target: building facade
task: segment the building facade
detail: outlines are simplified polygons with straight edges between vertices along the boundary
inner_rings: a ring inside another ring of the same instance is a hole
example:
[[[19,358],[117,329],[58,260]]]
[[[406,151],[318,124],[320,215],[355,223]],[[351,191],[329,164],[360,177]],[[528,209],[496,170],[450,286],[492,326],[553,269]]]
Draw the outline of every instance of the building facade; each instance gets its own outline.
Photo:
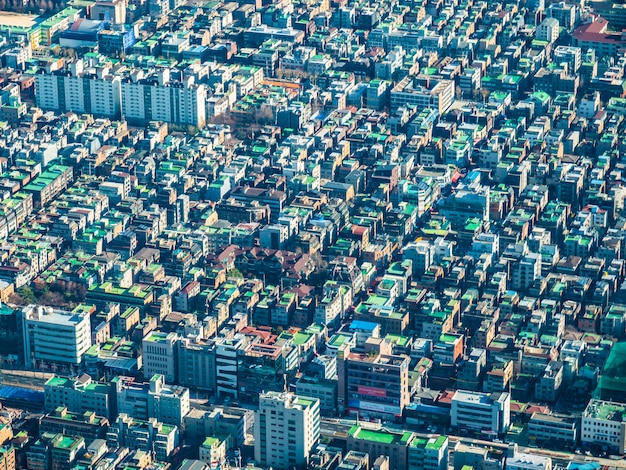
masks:
[[[255,444],[255,460],[258,465],[270,466],[279,470],[286,470],[294,468],[307,468],[311,451],[319,439],[320,429],[319,400],[302,397],[291,393],[277,392],[268,392],[260,396],[259,410],[255,414],[254,428]]]

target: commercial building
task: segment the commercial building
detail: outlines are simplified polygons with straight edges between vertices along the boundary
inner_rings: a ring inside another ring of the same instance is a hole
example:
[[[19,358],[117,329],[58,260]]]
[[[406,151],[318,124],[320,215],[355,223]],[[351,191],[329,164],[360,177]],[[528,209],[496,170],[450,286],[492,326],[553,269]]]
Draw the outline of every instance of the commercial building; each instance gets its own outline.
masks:
[[[415,436],[412,432],[407,431],[400,433],[370,430],[357,425],[355,425],[348,431],[347,446],[348,451],[354,451],[368,453],[372,459],[381,455],[388,456],[390,460],[389,464],[392,469],[407,469],[409,461],[409,448]]]
[[[450,80],[436,80],[424,77],[415,78],[410,76],[401,80],[391,91],[390,95],[392,112],[401,107],[409,105],[416,106],[419,111],[428,108],[436,110],[441,115],[450,107],[454,99],[454,82]]]
[[[294,468],[302,469],[307,468],[311,451],[319,439],[320,431],[319,400],[302,397],[291,393],[279,392],[268,392],[260,396],[259,408],[255,415],[254,429],[255,443],[255,461],[257,465],[270,466],[279,470],[288,470]]]
[[[215,342],[203,340],[197,338],[191,339],[184,338],[178,344],[178,384],[196,389],[208,391],[216,391],[216,353]]]
[[[190,410],[189,389],[176,385],[166,385],[163,375],[154,375],[148,383],[139,383],[132,381],[124,380],[118,376],[112,380],[113,390],[115,394],[117,408],[117,412],[126,414],[136,419],[147,420],[152,417],[166,424],[175,425],[182,429],[184,418]]]
[[[457,428],[461,431],[472,431],[479,432],[494,436],[500,435],[508,430],[510,423],[510,394],[507,392],[502,392],[489,394],[477,392],[457,390],[452,398],[451,417],[451,422],[452,426]]]
[[[111,385],[94,381],[88,375],[84,374],[76,378],[70,378],[54,376],[47,380],[44,386],[45,408],[48,411],[53,411],[60,407],[66,408],[71,412],[82,414],[82,413],[93,412],[110,420],[114,417],[116,413],[115,400],[111,400]]]
[[[153,331],[144,337],[143,342],[143,350],[144,372],[145,376],[163,375],[166,382],[175,383],[176,379],[177,355],[177,348],[176,344],[180,338],[174,333],[168,333],[157,331]]]
[[[22,309],[20,313],[20,323],[23,339],[23,356],[26,364],[30,365],[41,362],[58,364],[68,366],[75,366],[81,364],[84,355],[91,346],[91,338],[90,317],[89,313],[83,312],[74,313],[41,306],[30,305]]]
[[[600,448],[624,454],[626,447],[626,405],[622,404],[592,399],[587,406],[582,416],[581,425],[581,444],[586,447],[596,446]]]
[[[449,462],[448,447],[448,436],[430,437],[429,438],[415,437],[408,446],[408,470],[447,470]]]
[[[352,352],[349,344],[345,343],[339,348],[337,359],[338,389],[338,409],[350,412],[359,412],[373,416],[384,415],[400,416],[410,400],[408,377],[410,358],[405,355],[392,355],[392,345],[385,340],[371,338],[365,342],[365,349],[363,353]]]
[[[529,441],[533,441],[540,445],[547,445],[554,444],[568,448],[572,448],[576,446],[579,436],[579,423],[576,419],[569,417],[564,417],[536,412],[532,415],[528,425],[528,435]]]

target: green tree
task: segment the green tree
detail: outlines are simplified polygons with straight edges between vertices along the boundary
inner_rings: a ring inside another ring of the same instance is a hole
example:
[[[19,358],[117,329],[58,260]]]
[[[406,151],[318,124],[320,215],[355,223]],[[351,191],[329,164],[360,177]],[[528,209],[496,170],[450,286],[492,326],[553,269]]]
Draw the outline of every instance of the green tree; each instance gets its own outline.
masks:
[[[25,305],[36,303],[37,299],[34,292],[30,287],[26,286],[21,288],[17,290],[17,293],[20,297]]]

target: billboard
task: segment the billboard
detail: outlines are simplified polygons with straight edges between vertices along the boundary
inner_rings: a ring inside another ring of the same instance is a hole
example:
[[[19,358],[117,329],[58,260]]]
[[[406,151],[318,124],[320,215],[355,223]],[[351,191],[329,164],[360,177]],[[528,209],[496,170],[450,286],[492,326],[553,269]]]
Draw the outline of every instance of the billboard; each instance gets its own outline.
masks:
[[[386,396],[386,390],[379,388],[365,386],[359,385],[358,388],[358,393],[361,395],[371,396],[374,397],[385,398]]]

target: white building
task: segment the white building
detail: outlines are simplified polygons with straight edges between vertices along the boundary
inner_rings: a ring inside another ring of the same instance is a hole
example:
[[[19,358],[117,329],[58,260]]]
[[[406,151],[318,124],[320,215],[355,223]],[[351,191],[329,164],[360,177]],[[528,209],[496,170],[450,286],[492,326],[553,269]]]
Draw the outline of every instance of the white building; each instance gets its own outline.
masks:
[[[168,73],[161,72],[158,79],[154,77],[142,78],[138,80],[124,80],[121,85],[122,107],[122,114],[129,122],[144,124],[150,121],[161,121],[179,125],[190,125],[203,128],[206,123],[206,103],[207,95],[205,86],[195,84],[192,77],[186,77],[183,82],[170,81]]]
[[[391,108],[393,112],[402,106],[411,105],[417,106],[418,111],[428,108],[434,109],[441,115],[451,106],[454,101],[454,82],[450,80],[430,80],[427,82],[418,80],[413,77],[406,77],[397,84],[391,91]]]
[[[279,470],[286,470],[307,465],[309,461],[309,454],[319,439],[320,431],[319,399],[301,397],[291,393],[268,392],[260,395],[259,409],[255,413],[254,429],[255,443],[255,464],[267,467],[270,466]]]
[[[451,418],[451,422],[452,426],[467,430],[482,431],[496,435],[504,432],[509,428],[510,422],[510,394],[506,392],[494,393],[490,394],[463,390],[458,390],[452,399]]]
[[[100,80],[94,77],[87,79],[90,94],[91,114],[96,116],[117,117],[121,116],[121,80],[119,76],[105,75]]]
[[[182,429],[185,418],[190,409],[190,402],[189,389],[176,385],[166,385],[163,375],[155,375],[146,383],[140,383],[126,380],[116,376],[112,381],[117,407],[117,412],[126,414],[136,419],[147,420],[152,417],[166,424],[175,425]]]
[[[581,425],[581,441],[584,446],[598,445],[612,449],[613,451],[617,450],[620,454],[624,454],[626,447],[626,405],[623,404],[592,399],[583,413]]]
[[[151,418],[147,421],[138,420],[121,413],[115,422],[111,423],[106,436],[107,444],[110,448],[128,447],[133,450],[141,450],[145,452],[154,452],[154,457],[160,461],[167,461],[173,452],[178,446],[179,440],[179,431],[177,427],[158,422],[156,418]]]
[[[93,69],[84,71],[82,61],[79,60],[70,64],[68,71],[61,71],[50,73],[39,73],[35,76],[36,98],[37,106],[45,110],[50,110],[61,112],[89,113],[97,117],[107,117],[117,119],[121,118],[121,78],[110,74],[107,68],[97,69],[95,73]]]
[[[207,463],[211,465],[211,468],[220,468],[219,466],[224,463],[226,456],[226,441],[218,439],[219,438],[208,436],[199,449],[199,460]]]
[[[415,276],[420,276],[430,267],[433,262],[434,254],[434,247],[428,240],[420,240],[420,241],[408,243],[402,250],[404,260],[408,260],[412,261],[412,274]]]
[[[59,111],[61,107],[59,88],[59,81],[62,81],[64,77],[51,74],[37,74],[35,77],[36,101],[38,107],[44,110],[50,110]]]
[[[508,457],[506,461],[506,466],[507,470],[552,470],[552,463],[551,458],[522,452],[518,452],[512,457]]]
[[[536,32],[536,39],[552,43],[556,41],[560,35],[559,22],[556,18],[545,18],[538,26]]]
[[[30,305],[22,309],[20,316],[23,338],[23,352],[26,364],[36,361],[69,365],[77,365],[81,363],[84,355],[91,346],[90,314],[86,312],[75,313],[58,310],[48,307]]]
[[[143,348],[144,376],[151,377],[156,374],[164,375],[166,382],[172,383],[176,382],[177,350],[176,344],[179,338],[175,333],[166,333],[158,331],[152,331],[146,335],[143,340]]]
[[[239,334],[232,338],[220,338],[216,339],[215,355],[216,371],[215,375],[216,389],[218,396],[231,396],[238,399],[239,386],[238,379],[238,358],[239,354],[243,354],[244,349],[248,345],[248,341],[245,336]]]

